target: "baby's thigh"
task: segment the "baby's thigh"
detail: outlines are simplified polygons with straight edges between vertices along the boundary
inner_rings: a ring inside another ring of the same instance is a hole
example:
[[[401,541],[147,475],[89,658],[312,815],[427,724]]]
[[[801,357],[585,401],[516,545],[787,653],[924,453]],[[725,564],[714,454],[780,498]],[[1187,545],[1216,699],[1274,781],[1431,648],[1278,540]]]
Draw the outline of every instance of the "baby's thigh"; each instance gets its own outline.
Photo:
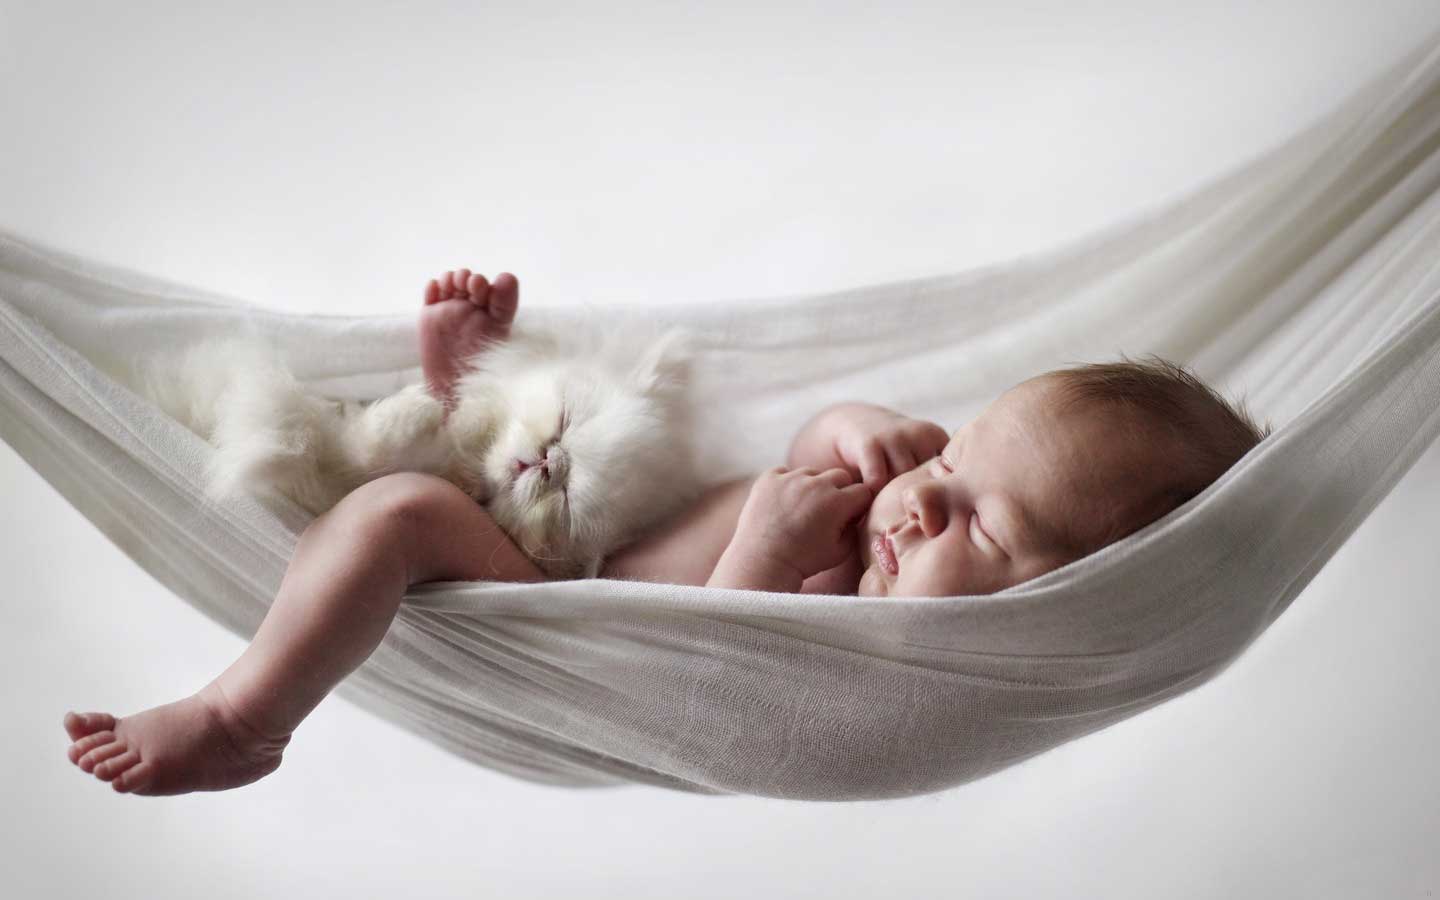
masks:
[[[600,572],[602,578],[694,585],[705,585],[734,534],[737,522],[754,479],[747,477],[710,488],[685,511],[609,557]]]

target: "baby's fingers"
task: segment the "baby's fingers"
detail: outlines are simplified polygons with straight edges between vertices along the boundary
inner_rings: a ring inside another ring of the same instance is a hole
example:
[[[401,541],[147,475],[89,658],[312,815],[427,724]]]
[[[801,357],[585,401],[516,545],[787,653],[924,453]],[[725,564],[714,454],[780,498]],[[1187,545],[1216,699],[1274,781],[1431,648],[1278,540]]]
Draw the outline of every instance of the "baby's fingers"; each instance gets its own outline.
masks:
[[[878,440],[871,439],[861,443],[859,465],[862,483],[874,492],[878,492],[888,481],[888,465],[884,448]]]
[[[840,498],[838,508],[847,522],[868,508],[874,496],[868,486],[862,482],[854,482],[854,477],[846,468],[830,468],[816,477],[827,479]]]
[[[868,486],[862,483],[857,483],[840,488],[839,492],[845,504],[844,508],[847,521],[853,519],[868,510],[873,500],[874,496]]]
[[[951,438],[950,434],[941,425],[932,422],[926,423],[927,428],[925,437],[929,443],[927,457],[940,454],[949,443]]]
[[[891,472],[897,477],[915,468],[917,461],[914,452],[906,445],[897,445],[888,449],[887,454]]]

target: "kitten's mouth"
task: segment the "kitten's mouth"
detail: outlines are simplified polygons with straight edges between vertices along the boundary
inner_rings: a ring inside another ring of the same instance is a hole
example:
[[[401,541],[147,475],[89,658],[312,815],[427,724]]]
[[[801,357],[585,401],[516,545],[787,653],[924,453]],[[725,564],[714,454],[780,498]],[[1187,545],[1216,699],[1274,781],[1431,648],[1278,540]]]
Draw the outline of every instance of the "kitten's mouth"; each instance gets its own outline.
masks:
[[[524,484],[538,490],[544,490],[551,486],[553,479],[552,474],[538,466],[534,466],[515,472],[511,483],[517,486]]]

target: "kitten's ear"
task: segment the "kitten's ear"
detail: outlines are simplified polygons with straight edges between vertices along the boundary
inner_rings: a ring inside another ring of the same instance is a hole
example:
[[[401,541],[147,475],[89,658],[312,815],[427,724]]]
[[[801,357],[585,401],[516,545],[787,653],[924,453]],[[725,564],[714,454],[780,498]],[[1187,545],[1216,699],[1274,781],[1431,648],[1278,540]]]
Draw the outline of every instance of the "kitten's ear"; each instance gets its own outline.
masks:
[[[684,328],[674,327],[661,334],[642,354],[634,371],[635,379],[642,389],[648,392],[670,393],[681,390],[688,381],[691,363],[695,352],[694,336]]]

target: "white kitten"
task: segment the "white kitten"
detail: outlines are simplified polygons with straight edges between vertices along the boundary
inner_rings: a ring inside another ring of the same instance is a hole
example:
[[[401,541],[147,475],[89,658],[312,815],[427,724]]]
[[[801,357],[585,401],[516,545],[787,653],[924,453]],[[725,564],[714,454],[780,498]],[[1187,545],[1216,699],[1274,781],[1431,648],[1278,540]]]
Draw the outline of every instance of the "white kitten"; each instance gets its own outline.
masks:
[[[276,356],[255,345],[228,340],[195,346],[178,359],[144,364],[139,379],[141,390],[165,410],[214,445],[207,490],[217,500],[242,492],[282,494],[318,515],[365,481],[396,471],[426,472],[446,477],[480,502],[516,543],[551,578],[595,577],[605,557],[679,510],[698,495],[687,395],[689,341],[681,330],[636,335],[612,325],[568,326],[563,334],[516,328],[506,342],[492,346],[468,361],[472,370],[456,383],[456,404],[449,416],[423,385],[413,385],[368,404],[325,398],[296,379]]]

